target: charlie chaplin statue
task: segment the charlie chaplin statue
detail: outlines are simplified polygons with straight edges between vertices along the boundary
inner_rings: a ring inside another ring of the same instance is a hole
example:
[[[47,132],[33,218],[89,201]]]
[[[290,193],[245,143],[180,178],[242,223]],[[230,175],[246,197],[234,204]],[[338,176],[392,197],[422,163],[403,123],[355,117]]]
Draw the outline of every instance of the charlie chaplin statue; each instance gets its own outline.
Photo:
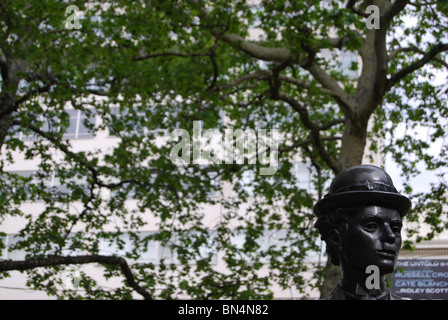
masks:
[[[394,294],[386,286],[384,277],[394,271],[398,254],[402,243],[401,235],[402,219],[411,209],[411,201],[406,197],[398,193],[389,175],[381,168],[371,165],[358,165],[341,172],[335,177],[330,186],[329,193],[314,205],[313,211],[318,218],[315,225],[326,244],[328,253],[332,263],[341,267],[341,279],[326,299],[333,300],[400,300],[404,299]],[[379,279],[376,287],[366,283],[371,274],[366,269],[370,266],[375,266],[379,272]]]

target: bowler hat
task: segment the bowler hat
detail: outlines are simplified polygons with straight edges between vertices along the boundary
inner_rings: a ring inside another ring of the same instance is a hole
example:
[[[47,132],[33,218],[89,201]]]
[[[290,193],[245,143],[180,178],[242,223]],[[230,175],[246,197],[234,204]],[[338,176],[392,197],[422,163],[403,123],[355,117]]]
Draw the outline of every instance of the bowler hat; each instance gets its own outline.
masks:
[[[391,177],[382,169],[373,165],[358,165],[349,168],[341,172],[335,177],[330,186],[329,193],[323,198],[315,204],[313,210],[315,215],[319,217],[330,210],[340,207],[369,206],[378,206],[396,209],[402,218],[408,213],[412,205],[410,199],[403,195],[399,194],[393,184]]]

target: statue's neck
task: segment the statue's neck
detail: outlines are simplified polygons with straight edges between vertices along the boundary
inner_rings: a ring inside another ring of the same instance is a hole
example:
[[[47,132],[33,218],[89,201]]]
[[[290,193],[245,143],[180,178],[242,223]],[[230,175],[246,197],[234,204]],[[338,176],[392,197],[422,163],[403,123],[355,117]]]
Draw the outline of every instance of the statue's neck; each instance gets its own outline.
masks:
[[[357,270],[346,270],[346,268],[342,268],[342,276],[340,284],[342,289],[346,292],[357,295],[361,295],[376,296],[381,295],[386,289],[385,275],[381,276],[379,274],[377,279],[374,279],[374,274],[364,273],[360,272]]]

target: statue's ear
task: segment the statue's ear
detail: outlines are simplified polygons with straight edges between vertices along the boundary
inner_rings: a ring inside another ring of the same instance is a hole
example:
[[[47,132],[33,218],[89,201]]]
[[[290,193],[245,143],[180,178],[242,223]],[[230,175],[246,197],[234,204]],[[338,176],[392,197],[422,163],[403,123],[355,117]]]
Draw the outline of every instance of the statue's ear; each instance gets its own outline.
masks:
[[[330,246],[339,251],[341,250],[342,246],[342,239],[340,231],[337,229],[335,228],[331,230],[328,235],[328,241]]]

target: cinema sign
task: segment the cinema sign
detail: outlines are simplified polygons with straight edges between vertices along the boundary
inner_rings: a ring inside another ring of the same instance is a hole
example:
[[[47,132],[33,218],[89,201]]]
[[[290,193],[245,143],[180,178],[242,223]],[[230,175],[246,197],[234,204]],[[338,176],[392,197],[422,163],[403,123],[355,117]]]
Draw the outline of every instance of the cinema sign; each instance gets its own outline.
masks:
[[[406,260],[398,260],[396,271],[392,279],[388,279],[392,283],[391,290],[398,295],[404,297],[408,297],[415,300],[420,299],[431,299],[429,300],[439,299],[448,300],[448,260],[444,259],[410,259]]]

